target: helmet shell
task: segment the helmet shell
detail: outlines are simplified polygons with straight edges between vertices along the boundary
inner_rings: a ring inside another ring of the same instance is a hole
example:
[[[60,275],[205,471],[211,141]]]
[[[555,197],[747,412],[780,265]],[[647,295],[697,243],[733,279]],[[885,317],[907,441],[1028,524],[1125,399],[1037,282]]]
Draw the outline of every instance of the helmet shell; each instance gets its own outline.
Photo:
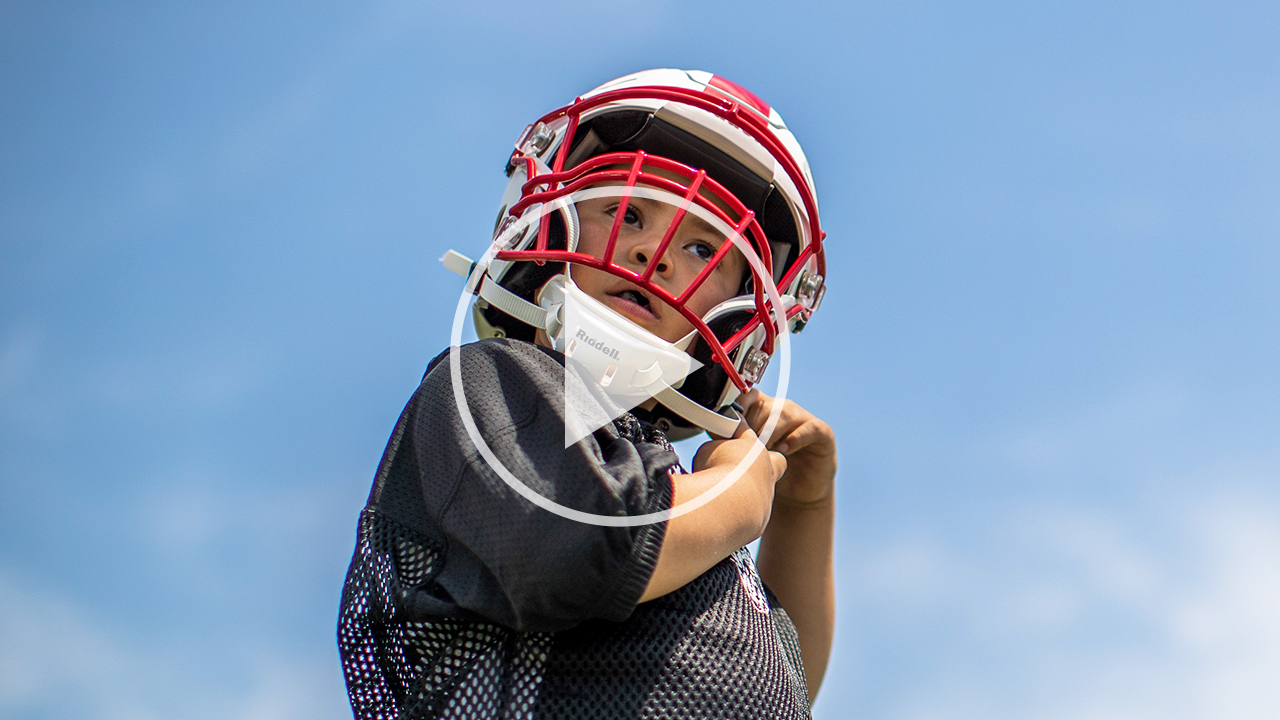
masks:
[[[608,81],[526,127],[507,163],[508,181],[495,226],[495,241],[503,243],[487,271],[490,278],[531,301],[543,283],[560,272],[565,262],[586,262],[575,251],[577,217],[571,204],[548,213],[541,208],[612,173],[616,183],[619,164],[631,162],[628,184],[656,185],[674,193],[687,191],[686,200],[702,202],[697,193],[710,191],[735,211],[724,217],[751,242],[771,277],[753,279],[739,297],[723,302],[701,317],[687,316],[706,342],[702,351],[724,375],[717,386],[713,377],[697,401],[717,411],[760,379],[764,363],[774,353],[777,317],[783,313],[786,326],[797,332],[809,321],[825,290],[825,266],[816,192],[807,157],[777,111],[743,86],[707,72],[655,68]],[[475,323],[481,335],[518,335],[514,318],[478,302]],[[765,280],[776,284],[785,307],[773,308],[760,287]],[[606,259],[602,269],[635,282],[640,278]],[[507,230],[528,213],[538,214],[516,238]]]

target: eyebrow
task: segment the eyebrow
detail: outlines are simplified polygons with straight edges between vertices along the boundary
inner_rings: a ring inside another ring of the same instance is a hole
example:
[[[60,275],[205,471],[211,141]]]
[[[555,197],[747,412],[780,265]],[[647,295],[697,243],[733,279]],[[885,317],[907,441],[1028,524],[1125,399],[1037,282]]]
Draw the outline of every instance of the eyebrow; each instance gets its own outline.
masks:
[[[701,217],[693,213],[687,213],[685,217],[695,226],[707,232],[709,232],[721,237],[721,239],[727,239],[721,232]]]
[[[692,211],[686,213],[683,221],[687,221],[705,232],[712,233],[722,240],[727,240],[727,236],[714,226]],[[632,197],[631,202],[639,202],[648,205],[652,207],[659,204],[666,205],[670,203],[650,198]]]

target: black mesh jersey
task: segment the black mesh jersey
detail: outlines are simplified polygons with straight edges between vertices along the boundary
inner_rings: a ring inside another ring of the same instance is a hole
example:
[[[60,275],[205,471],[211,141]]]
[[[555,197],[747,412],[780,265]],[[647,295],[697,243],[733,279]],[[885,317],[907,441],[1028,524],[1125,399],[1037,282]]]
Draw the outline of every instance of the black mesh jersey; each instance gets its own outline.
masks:
[[[809,718],[810,714],[795,627],[759,578],[744,548],[684,587],[657,600],[638,605],[661,546],[666,523],[629,527],[601,527],[562,518],[517,495],[481,458],[458,415],[447,352],[436,359],[397,422],[358,525],[357,543],[342,597],[337,637],[355,718],[453,718],[473,720],[532,718]],[[520,341],[485,340],[458,349],[462,383],[476,428],[504,466],[529,487],[563,505],[595,514],[634,515],[669,509],[678,460],[661,433],[628,414],[569,449],[564,449],[564,360],[561,354]]]

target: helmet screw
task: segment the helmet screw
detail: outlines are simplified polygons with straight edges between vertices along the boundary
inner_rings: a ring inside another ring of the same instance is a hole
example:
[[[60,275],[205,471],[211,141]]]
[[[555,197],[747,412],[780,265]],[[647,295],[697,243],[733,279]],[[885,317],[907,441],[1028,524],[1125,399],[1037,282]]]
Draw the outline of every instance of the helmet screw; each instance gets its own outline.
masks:
[[[538,122],[531,130],[527,139],[521,149],[524,154],[529,155],[538,155],[545,151],[551,144],[554,138],[554,132],[544,123]]]
[[[797,290],[797,300],[811,312],[816,311],[820,305],[825,293],[824,279],[822,275],[810,272],[804,272],[800,279]]]
[[[770,360],[770,356],[756,347],[748,348],[740,369],[740,375],[747,384],[753,385],[761,380]]]
[[[516,216],[507,216],[500,224],[494,236],[494,242],[498,247],[499,250],[508,250],[515,247],[522,233],[514,232],[513,228],[519,220]]]

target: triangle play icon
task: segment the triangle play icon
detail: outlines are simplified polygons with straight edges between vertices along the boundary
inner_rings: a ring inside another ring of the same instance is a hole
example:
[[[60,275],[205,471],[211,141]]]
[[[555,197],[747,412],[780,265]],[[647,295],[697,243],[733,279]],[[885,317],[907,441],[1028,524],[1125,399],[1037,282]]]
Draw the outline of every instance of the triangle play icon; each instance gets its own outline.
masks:
[[[557,342],[566,356],[564,396],[565,404],[565,448],[571,446],[631,409],[644,403],[668,387],[678,387],[687,375],[701,367],[685,350],[695,333],[691,333],[679,343],[670,343],[656,336],[570,284],[562,306],[563,330]]]

